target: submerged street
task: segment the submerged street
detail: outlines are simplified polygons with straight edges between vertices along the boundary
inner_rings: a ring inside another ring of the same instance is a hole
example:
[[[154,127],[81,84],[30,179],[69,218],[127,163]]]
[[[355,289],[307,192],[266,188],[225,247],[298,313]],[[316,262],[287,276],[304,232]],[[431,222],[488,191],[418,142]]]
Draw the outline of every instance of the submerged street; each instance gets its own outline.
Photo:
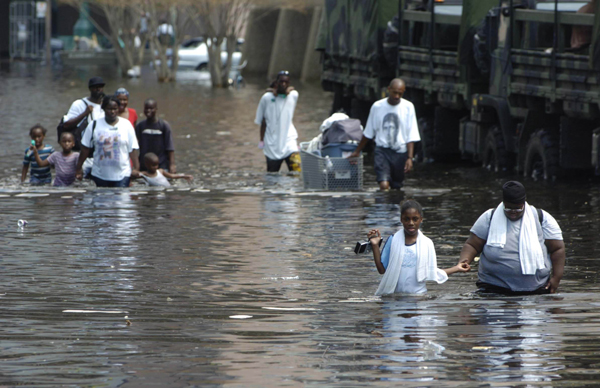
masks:
[[[553,184],[491,173],[470,162],[416,164],[401,191],[378,192],[372,164],[365,164],[365,190],[358,192],[306,192],[299,175],[266,174],[264,157],[257,145],[259,129],[252,121],[267,80],[248,79],[246,88],[213,90],[205,72],[182,72],[175,84],[158,84],[147,68],[140,79],[116,79],[111,69],[94,69],[106,82],[107,94],[123,86],[130,91],[129,105],[140,113],[144,99],[156,98],[159,116],[173,127],[178,171],[194,175],[192,184],[179,181],[169,190],[152,190],[138,183],[126,190],[98,189],[87,181],[65,189],[19,185],[19,174],[30,127],[39,122],[49,130],[45,141],[57,148],[56,126],[73,100],[86,96],[89,72],[65,69],[52,71],[26,63],[14,63],[10,70],[0,71],[0,112],[4,142],[0,150],[0,226],[2,233],[0,307],[0,335],[3,346],[0,386],[147,387],[192,386],[214,387],[357,386],[596,386],[600,376],[600,304],[598,296],[600,185],[589,178],[577,178]],[[377,228],[387,237],[399,228],[399,201],[413,197],[425,207],[422,229],[435,243],[439,268],[453,266],[477,216],[501,201],[500,185],[509,178],[523,180],[531,203],[551,213],[562,227],[568,259],[558,294],[520,297],[484,297],[476,295],[477,263],[469,273],[452,275],[445,285],[429,284],[426,297],[374,297],[380,279],[370,254],[355,255],[354,243],[365,240],[368,229]],[[292,81],[300,95],[294,121],[301,141],[308,141],[319,133],[319,125],[329,114],[332,96],[317,86]],[[26,228],[17,228],[19,218],[28,221]]]

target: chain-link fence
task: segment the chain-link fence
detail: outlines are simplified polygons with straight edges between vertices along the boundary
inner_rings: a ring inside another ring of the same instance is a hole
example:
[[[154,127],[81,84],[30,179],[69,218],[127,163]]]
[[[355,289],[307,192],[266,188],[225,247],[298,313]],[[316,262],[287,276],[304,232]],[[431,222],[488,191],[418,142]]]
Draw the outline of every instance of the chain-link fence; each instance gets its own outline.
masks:
[[[10,3],[9,13],[10,32],[9,51],[11,59],[17,58],[26,59],[41,59],[44,55],[45,33],[45,13],[48,3],[44,1],[14,1]]]

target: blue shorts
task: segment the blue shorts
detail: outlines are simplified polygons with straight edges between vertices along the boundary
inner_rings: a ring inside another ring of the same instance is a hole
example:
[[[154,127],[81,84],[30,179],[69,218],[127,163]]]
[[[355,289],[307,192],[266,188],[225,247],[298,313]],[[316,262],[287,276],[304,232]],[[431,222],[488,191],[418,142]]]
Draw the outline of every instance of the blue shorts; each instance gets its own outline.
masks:
[[[408,153],[399,153],[389,148],[385,148],[377,146],[375,149],[374,158],[374,165],[376,174],[377,182],[387,181],[390,182],[390,187],[396,189],[401,188],[403,183],[405,174],[404,173],[405,164],[408,157]]]

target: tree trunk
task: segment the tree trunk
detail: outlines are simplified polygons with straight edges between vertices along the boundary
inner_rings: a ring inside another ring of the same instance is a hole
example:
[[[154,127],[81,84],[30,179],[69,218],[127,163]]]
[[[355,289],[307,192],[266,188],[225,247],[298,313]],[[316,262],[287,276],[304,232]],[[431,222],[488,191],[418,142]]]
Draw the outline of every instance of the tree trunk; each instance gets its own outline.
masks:
[[[237,38],[231,35],[227,37],[227,61],[225,66],[223,70],[222,79],[222,87],[229,87],[229,77],[231,70],[233,66],[233,54],[235,50],[237,42]]]
[[[210,42],[209,46],[207,40],[207,47],[209,55],[209,69],[211,77],[212,87],[215,88],[219,88],[223,87],[223,68],[221,58],[221,45],[224,38],[209,38]]]

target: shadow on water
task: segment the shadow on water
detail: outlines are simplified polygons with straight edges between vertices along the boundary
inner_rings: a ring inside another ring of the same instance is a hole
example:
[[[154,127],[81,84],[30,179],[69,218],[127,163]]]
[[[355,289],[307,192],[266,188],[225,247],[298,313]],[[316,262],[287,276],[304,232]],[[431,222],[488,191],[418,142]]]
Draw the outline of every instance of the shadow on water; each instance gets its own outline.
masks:
[[[87,182],[66,190],[18,186],[22,152],[28,143],[27,129],[38,120],[49,129],[48,142],[56,146],[54,128],[71,101],[84,95],[88,73],[68,69],[55,74],[17,63],[8,73],[1,73],[0,112],[3,118],[3,145],[0,149],[0,228],[3,237],[0,321],[2,345],[0,385],[129,387],[204,386],[387,386],[391,383],[414,386],[595,386],[600,378],[599,361],[598,243],[600,206],[598,187],[585,181],[552,185],[526,181],[530,201],[554,215],[563,229],[569,259],[559,295],[527,297],[481,297],[473,294],[476,272],[454,276],[444,285],[430,284],[428,296],[383,298],[372,296],[380,278],[369,256],[355,255],[352,248],[373,226],[390,236],[399,226],[399,201],[411,197],[424,204],[423,232],[434,240],[440,268],[453,265],[475,219],[500,201],[499,187],[505,179],[468,164],[418,165],[401,192],[377,193],[371,166],[366,166],[366,190],[359,193],[304,193],[299,176],[265,174],[264,158],[255,145],[259,130],[253,123],[255,107],[266,82],[253,80],[242,90],[211,90],[198,73],[185,74],[177,85],[158,85],[147,72],[141,80],[117,80],[104,70],[97,70],[108,82],[108,92],[124,85],[131,93],[132,106],[140,112],[143,99],[158,97],[159,113],[173,125],[178,168],[195,176],[192,186],[180,182],[170,190],[151,190],[140,185],[121,191],[96,189]],[[298,85],[300,98],[295,121],[302,140],[311,139],[328,110],[331,96],[312,85]],[[26,228],[17,228],[19,218],[29,221]]]

